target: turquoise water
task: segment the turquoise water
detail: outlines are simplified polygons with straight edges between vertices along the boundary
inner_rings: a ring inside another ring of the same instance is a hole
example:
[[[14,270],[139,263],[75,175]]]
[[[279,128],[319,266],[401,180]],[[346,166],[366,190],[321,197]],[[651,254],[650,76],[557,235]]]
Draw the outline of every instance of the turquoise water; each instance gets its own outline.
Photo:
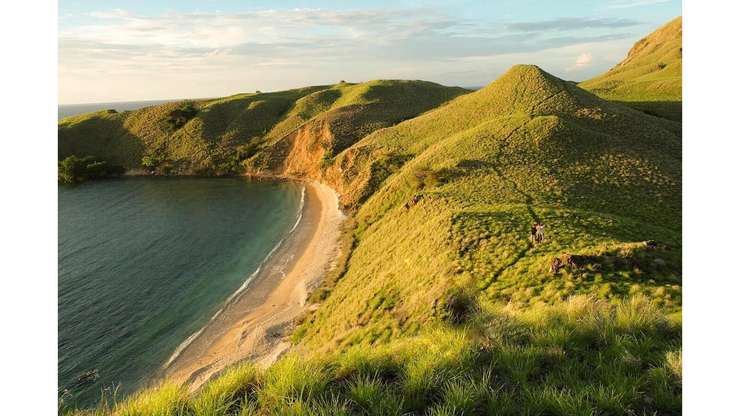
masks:
[[[149,381],[182,342],[205,325],[210,318],[259,266],[274,246],[287,235],[297,220],[302,198],[301,185],[284,182],[277,183],[253,182],[240,178],[134,178],[86,183],[77,187],[59,187],[59,206],[58,379],[60,390],[68,389],[79,405],[92,405],[99,399],[102,389],[118,386],[118,398]],[[80,375],[97,370],[97,379],[91,383],[80,382]]]

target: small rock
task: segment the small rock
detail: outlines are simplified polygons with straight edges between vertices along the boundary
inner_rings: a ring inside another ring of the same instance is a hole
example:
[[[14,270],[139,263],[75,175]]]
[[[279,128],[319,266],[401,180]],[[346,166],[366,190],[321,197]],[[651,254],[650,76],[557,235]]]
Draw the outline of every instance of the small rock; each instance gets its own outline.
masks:
[[[556,257],[552,259],[550,266],[550,273],[555,274],[557,274],[560,269],[564,266],[563,262],[557,257]]]

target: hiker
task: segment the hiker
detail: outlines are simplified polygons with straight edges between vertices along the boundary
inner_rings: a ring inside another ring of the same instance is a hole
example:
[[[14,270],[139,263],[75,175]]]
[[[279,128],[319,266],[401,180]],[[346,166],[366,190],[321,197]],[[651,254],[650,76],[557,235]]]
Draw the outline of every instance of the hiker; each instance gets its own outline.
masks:
[[[532,243],[536,243],[536,236],[538,223],[533,223],[535,224],[532,224],[530,232],[530,239]]]
[[[544,240],[544,225],[538,222],[536,228],[536,230],[535,239],[537,243],[542,243]]]

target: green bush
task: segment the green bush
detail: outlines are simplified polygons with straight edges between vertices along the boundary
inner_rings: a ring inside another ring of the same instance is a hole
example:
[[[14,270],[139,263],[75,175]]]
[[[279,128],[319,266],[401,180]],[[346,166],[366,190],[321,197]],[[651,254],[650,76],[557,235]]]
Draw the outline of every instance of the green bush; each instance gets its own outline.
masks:
[[[198,114],[198,110],[193,101],[186,101],[179,107],[170,112],[165,119],[165,122],[172,132],[181,128]]]
[[[115,177],[122,175],[126,170],[121,166],[112,165],[106,161],[97,159],[92,156],[88,156],[80,158],[74,155],[66,158],[58,163],[58,182],[64,184],[71,184],[83,182],[87,180]]]

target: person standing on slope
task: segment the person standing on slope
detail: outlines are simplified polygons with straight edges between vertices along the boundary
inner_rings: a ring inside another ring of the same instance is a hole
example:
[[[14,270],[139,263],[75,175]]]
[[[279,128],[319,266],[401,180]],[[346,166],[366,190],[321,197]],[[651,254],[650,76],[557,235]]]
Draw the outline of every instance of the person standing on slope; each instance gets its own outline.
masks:
[[[543,224],[538,222],[536,225],[536,228],[535,239],[537,243],[542,243],[544,240],[544,226]]]

